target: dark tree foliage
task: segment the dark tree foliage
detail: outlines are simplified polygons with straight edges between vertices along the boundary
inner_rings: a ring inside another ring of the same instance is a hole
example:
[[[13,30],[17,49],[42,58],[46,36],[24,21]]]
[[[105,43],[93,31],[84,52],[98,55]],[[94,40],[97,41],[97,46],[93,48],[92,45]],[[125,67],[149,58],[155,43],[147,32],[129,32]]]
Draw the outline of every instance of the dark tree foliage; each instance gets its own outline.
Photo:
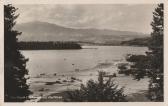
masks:
[[[19,49],[22,50],[57,50],[68,49],[72,50],[70,49],[82,49],[82,48],[78,43],[69,41],[62,41],[52,42],[54,41],[44,42],[35,41],[31,42],[19,42]]]
[[[149,67],[150,63],[149,62],[149,58],[145,55],[129,55],[131,54],[127,55],[126,59],[127,61],[132,63],[128,69],[126,69],[127,72],[128,70],[130,74],[134,76],[133,77],[137,80],[141,80],[140,79],[145,77],[143,76],[147,76],[150,68]]]
[[[163,25],[164,19],[163,21],[164,13],[163,4],[158,4],[158,6],[153,13],[153,20],[151,24],[153,31],[151,34],[150,40],[148,45],[149,51],[146,52],[146,55],[128,55],[126,59],[127,61],[131,63],[130,66],[130,68],[126,70],[130,70],[131,74],[135,77],[135,79],[141,80],[140,79],[145,77],[143,76],[147,76],[150,78],[149,91],[149,98],[154,101],[163,101],[163,96],[164,92],[163,87],[163,66],[163,35],[164,23]]]
[[[4,8],[4,65],[4,87],[5,87],[4,94],[4,98],[5,102],[21,102],[27,99],[28,99],[28,95],[31,93],[28,89],[29,87],[26,83],[27,78],[24,76],[28,74],[28,70],[26,68],[26,63],[28,60],[22,55],[18,49],[18,43],[17,36],[21,34],[22,33],[15,30],[13,30],[13,28],[16,23],[16,18],[20,15],[15,15],[15,12],[17,9],[11,5],[5,5]]]
[[[148,43],[150,39],[149,37],[144,37],[146,38],[137,38],[125,41],[123,41],[122,40],[121,45],[134,46],[148,46]]]
[[[128,68],[128,65],[130,64],[126,63],[121,63],[117,65],[119,66],[118,67],[119,71],[118,69],[118,74],[122,74],[129,75],[131,74],[131,72]]]
[[[121,88],[119,89],[117,85],[112,81],[111,82],[111,78],[109,78],[106,82],[104,79],[105,72],[99,72],[98,83],[97,81],[89,80],[86,85],[84,85],[82,84],[79,90],[69,91],[66,92],[66,95],[62,98],[64,98],[64,101],[69,102],[124,102],[126,101],[125,97],[127,96],[123,94],[123,88]]]
[[[153,31],[151,34],[151,40],[149,46],[149,48],[150,52],[147,52],[147,55],[151,64],[149,74],[150,79],[151,77],[151,81],[149,87],[149,92],[152,100],[160,101],[163,100],[163,96],[164,92],[163,87],[164,86],[163,83],[163,40],[164,18],[164,9],[163,4],[159,4],[158,6],[153,13],[153,22],[151,23]]]

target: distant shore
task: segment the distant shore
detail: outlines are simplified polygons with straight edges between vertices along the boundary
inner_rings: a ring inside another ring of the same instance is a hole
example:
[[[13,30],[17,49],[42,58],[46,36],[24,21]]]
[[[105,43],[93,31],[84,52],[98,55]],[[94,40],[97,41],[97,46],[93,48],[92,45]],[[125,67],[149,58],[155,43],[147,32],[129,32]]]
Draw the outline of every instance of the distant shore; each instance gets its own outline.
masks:
[[[66,50],[71,49],[69,50],[76,49],[82,49],[81,45],[75,42],[68,41],[64,42],[66,41],[62,41],[52,42],[53,41],[47,42],[33,41],[29,42],[19,42],[19,49],[22,50]]]
[[[142,47],[146,47],[148,44],[147,43],[149,39],[150,38],[140,38],[142,39],[138,38],[140,39],[136,39],[125,41],[104,42],[103,44],[103,42],[99,43],[92,42],[78,41],[21,41],[17,44],[19,44],[19,49],[22,50],[69,50],[78,49],[82,49],[82,46],[127,46]],[[93,48],[83,48],[86,49],[93,49]],[[97,48],[94,48],[94,50],[95,49]]]

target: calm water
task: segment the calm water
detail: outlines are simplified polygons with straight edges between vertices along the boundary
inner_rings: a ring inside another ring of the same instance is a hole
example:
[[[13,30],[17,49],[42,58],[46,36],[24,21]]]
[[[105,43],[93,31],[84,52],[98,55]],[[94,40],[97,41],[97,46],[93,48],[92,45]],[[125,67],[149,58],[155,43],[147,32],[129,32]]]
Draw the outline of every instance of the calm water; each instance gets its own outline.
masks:
[[[38,50],[22,51],[23,55],[27,58],[29,58],[29,60],[27,64],[27,67],[29,71],[30,76],[34,76],[39,74],[42,73],[52,74],[55,73],[69,73],[75,70],[75,69],[80,70],[89,69],[94,67],[101,63],[113,63],[120,62],[124,61],[124,56],[125,58],[126,54],[144,54],[147,49],[146,47],[140,47],[120,46],[84,46],[85,49],[77,50]],[[88,49],[91,48],[93,49]]]

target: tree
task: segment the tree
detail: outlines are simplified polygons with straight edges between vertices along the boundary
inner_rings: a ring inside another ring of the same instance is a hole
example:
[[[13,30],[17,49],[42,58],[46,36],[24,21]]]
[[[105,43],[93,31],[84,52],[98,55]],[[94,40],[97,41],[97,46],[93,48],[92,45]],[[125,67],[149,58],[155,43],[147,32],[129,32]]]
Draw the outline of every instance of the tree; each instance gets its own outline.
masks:
[[[148,72],[151,79],[149,87],[149,93],[152,98],[150,99],[158,101],[163,100],[163,82],[163,50],[163,38],[164,20],[163,21],[164,14],[163,10],[164,12],[163,4],[159,4],[158,6],[153,13],[153,22],[151,23],[153,31],[151,34],[151,40],[148,47],[150,51],[151,52],[147,52],[147,55],[151,64],[149,72]]]
[[[66,91],[66,95],[62,98],[64,98],[64,101],[69,102],[124,102],[127,100],[124,98],[127,96],[123,94],[123,88],[121,88],[119,89],[117,85],[112,81],[111,82],[111,78],[109,78],[106,82],[104,79],[105,72],[99,72],[98,83],[97,81],[89,80],[86,85],[86,87],[83,83],[80,88],[80,89],[75,90],[71,91]]]
[[[163,96],[164,92],[163,87],[163,66],[163,35],[164,23],[163,25],[164,20],[163,19],[164,15],[163,8],[163,4],[158,4],[158,6],[153,13],[153,20],[151,24],[153,31],[151,34],[150,40],[148,46],[149,51],[146,52],[146,55],[128,55],[126,59],[127,61],[131,63],[130,67],[131,73],[134,77],[134,78],[139,80],[143,78],[145,77],[143,76],[147,76],[150,78],[149,91],[149,98],[154,101],[163,101]]]
[[[22,34],[19,32],[13,29],[13,28],[16,23],[16,21],[15,21],[19,15],[15,15],[16,8],[9,4],[4,6],[4,88],[5,86],[4,94],[4,98],[5,102],[21,102],[26,100],[27,98],[28,100],[28,96],[31,92],[28,90],[29,86],[26,83],[27,78],[24,76],[28,74],[28,70],[26,68],[26,63],[28,60],[22,55],[18,49],[18,41],[17,36]]]

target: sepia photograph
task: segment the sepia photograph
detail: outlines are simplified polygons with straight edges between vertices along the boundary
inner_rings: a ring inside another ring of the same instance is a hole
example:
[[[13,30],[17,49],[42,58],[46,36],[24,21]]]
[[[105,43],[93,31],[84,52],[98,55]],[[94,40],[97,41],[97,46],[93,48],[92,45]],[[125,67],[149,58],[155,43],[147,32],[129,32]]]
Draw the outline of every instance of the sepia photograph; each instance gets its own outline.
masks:
[[[4,102],[85,102],[164,102],[164,20],[164,3],[142,4],[132,4],[126,3],[128,4],[6,4],[3,6],[4,10]]]

